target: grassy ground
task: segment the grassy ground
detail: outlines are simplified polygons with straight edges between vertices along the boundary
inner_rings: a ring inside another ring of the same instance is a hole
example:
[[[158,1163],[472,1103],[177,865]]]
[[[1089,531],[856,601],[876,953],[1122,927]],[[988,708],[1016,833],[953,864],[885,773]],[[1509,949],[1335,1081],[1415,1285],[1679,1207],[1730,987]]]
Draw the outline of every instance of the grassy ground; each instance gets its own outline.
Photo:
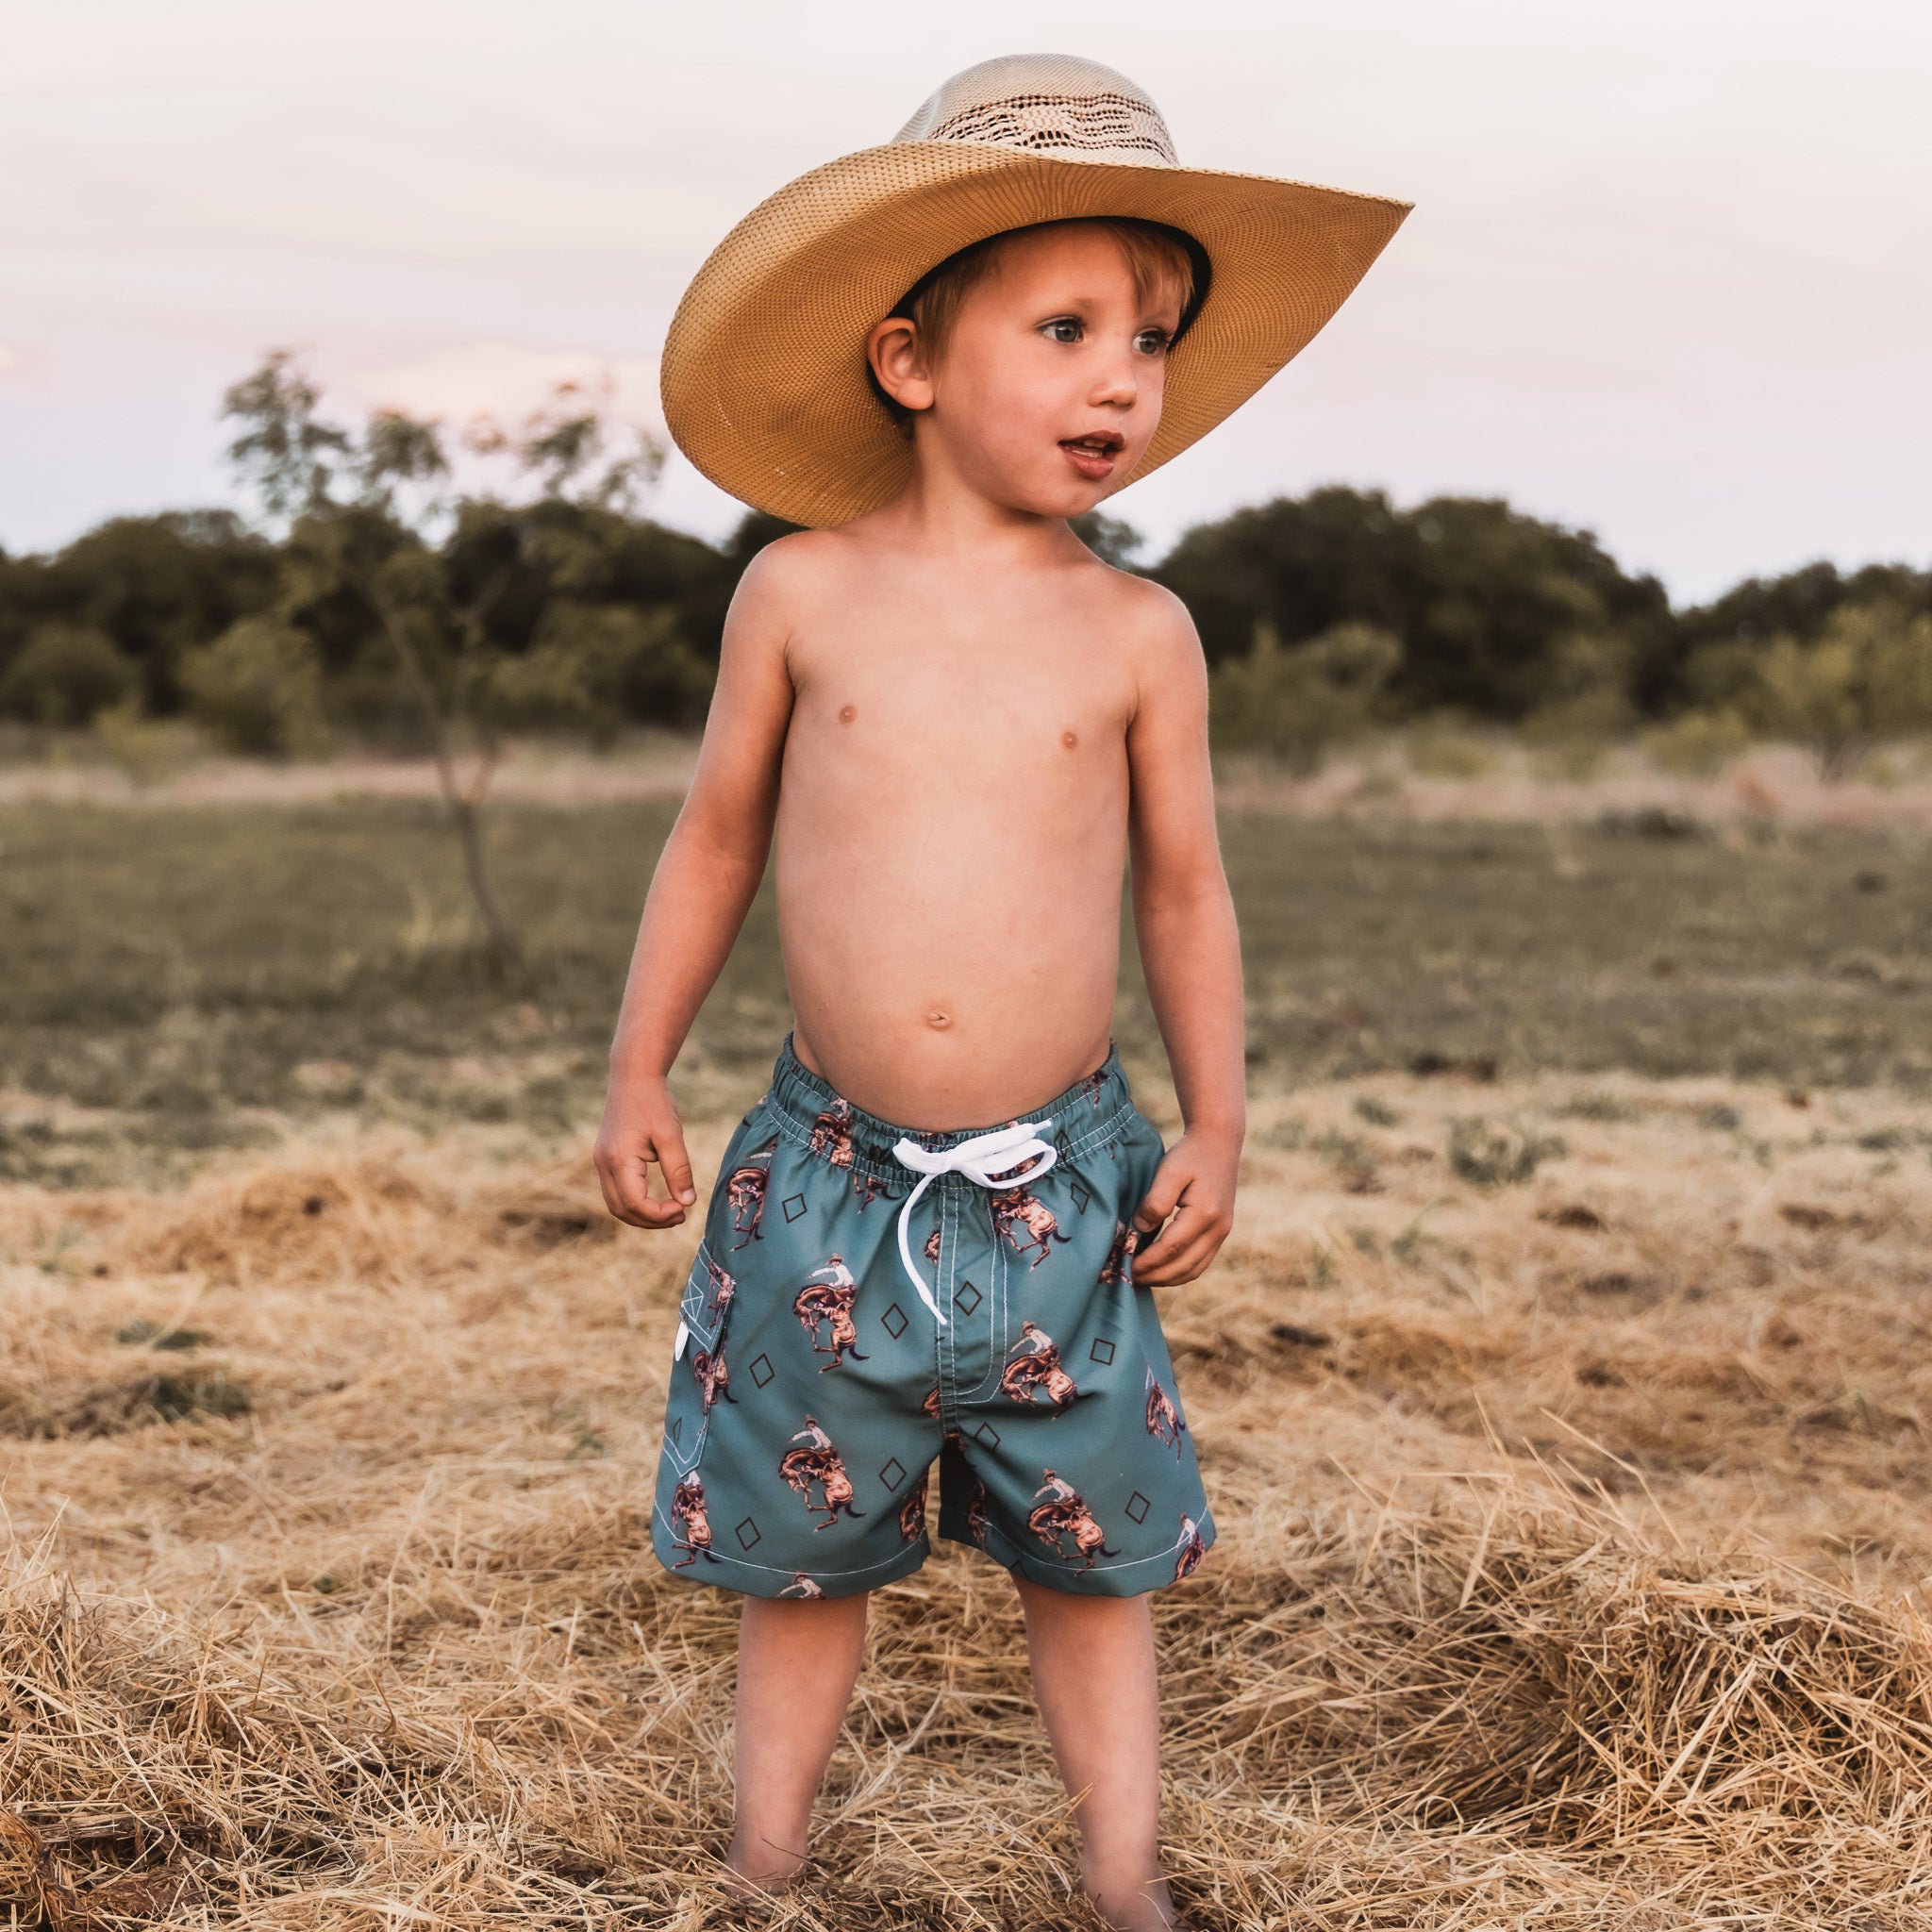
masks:
[[[1932,1106],[1713,1082],[1468,1083],[1395,1074],[1312,1087],[1259,1106],[1235,1242],[1207,1281],[1160,1299],[1222,1538],[1198,1576],[1155,1600],[1165,1670],[1171,1856],[1180,1893],[1202,1930],[1902,1928],[1932,1924],[1932,1633],[1917,1607],[1932,1576],[1924,1345],[1932,1326]],[[647,1242],[602,1217],[581,1155],[507,1161],[467,1129],[428,1149],[393,1135],[251,1158],[173,1193],[0,1191],[0,1463],[15,1541],[0,1598],[3,1895],[58,1928],[136,1920],[294,1928],[570,1926],[1081,1927],[1072,1840],[1026,1689],[1011,1591],[993,1567],[952,1549],[878,1597],[864,1684],[822,1809],[814,1882],[785,1908],[735,1920],[706,1889],[727,1806],[731,1605],[656,1568],[644,1524],[687,1236]],[[713,1160],[729,1123],[710,1123],[694,1151]]]
[[[1251,965],[1255,1117],[1235,1239],[1208,1278],[1160,1300],[1222,1539],[1196,1578],[1156,1598],[1167,1698],[1170,1855],[1201,1932],[1932,1927],[1932,885],[1910,828],[1730,836],[1254,813],[1225,823]],[[604,1217],[585,1160],[616,985],[668,805],[512,806],[497,817],[498,866],[529,937],[529,964],[500,983],[475,968],[444,833],[421,803],[364,800],[261,808],[17,803],[0,810],[0,1475],[10,1531],[0,1577],[0,1903],[59,1932],[132,1923],[289,1928],[680,1927],[738,1924],[707,1889],[728,1797],[731,1606],[657,1570],[643,1527],[688,1234],[646,1241]],[[822,1812],[815,1878],[792,1903],[742,1922],[822,1932],[1082,1926],[1071,1832],[1026,1691],[1011,1590],[994,1568],[951,1549],[878,1597],[867,1672]],[[680,1073],[704,1169],[766,1068],[784,1009],[762,905]],[[1172,1124],[1132,976],[1121,1021],[1151,1112]]]
[[[498,981],[477,968],[450,842],[431,805],[364,798],[273,809],[17,803],[0,813],[0,1177],[69,1184],[171,1178],[212,1150],[395,1123],[429,1131],[456,1118],[556,1140],[595,1118],[608,1036],[638,910],[672,805],[505,806],[493,819],[496,869],[528,941],[528,963]],[[1708,1072],[1796,1084],[1932,1086],[1932,841],[1906,827],[1678,836],[1668,818],[1625,830],[1249,813],[1227,817],[1224,843],[1246,937],[1256,1078],[1268,1087],[1430,1062],[1492,1066],[1501,1075],[1624,1067],[1662,1076]],[[761,898],[680,1072],[691,1105],[723,1110],[755,1091],[786,1021],[769,900]],[[1158,1047],[1129,958],[1119,1029],[1132,1062],[1153,1067]]]

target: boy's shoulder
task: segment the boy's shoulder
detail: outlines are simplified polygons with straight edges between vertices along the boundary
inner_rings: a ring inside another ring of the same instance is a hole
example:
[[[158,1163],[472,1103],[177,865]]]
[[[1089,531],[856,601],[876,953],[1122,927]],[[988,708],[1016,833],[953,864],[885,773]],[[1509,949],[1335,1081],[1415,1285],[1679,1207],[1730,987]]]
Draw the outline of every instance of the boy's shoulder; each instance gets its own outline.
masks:
[[[1130,653],[1145,689],[1162,687],[1177,677],[1189,682],[1205,674],[1203,650],[1192,617],[1184,602],[1164,585],[1094,558],[1095,597],[1113,643]]]
[[[1155,580],[1093,557],[1094,575],[1099,593],[1108,598],[1114,608],[1139,627],[1159,636],[1195,639],[1194,625],[1187,606],[1174,591]]]
[[[808,529],[791,532],[763,545],[746,566],[740,578],[740,593],[760,598],[779,598],[818,588],[829,582],[842,569],[841,545],[838,530]]]
[[[878,559],[863,538],[838,527],[791,533],[761,547],[741,575],[735,603],[746,616],[784,622],[813,607],[850,609],[875,578]],[[1161,584],[1106,561],[1082,546],[1080,556],[1069,562],[1075,598],[1116,645],[1131,648],[1157,667],[1170,668],[1176,658],[1201,660],[1201,644],[1191,614],[1181,599]]]

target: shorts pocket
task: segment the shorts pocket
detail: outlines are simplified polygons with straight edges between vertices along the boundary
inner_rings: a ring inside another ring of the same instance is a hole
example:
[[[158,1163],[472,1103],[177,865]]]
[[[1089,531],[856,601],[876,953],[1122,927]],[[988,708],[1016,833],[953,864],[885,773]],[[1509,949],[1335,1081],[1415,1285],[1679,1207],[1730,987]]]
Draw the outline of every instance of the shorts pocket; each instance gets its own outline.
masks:
[[[687,1279],[680,1305],[680,1337],[688,1337],[687,1348],[700,1348],[714,1353],[722,1342],[738,1285],[734,1275],[716,1258],[708,1239],[701,1243]]]
[[[690,1272],[680,1304],[680,1319],[674,1346],[664,1453],[679,1476],[697,1465],[715,1406],[729,1399],[729,1369],[724,1354],[731,1309],[739,1287],[734,1277],[716,1258],[708,1241],[700,1246]]]

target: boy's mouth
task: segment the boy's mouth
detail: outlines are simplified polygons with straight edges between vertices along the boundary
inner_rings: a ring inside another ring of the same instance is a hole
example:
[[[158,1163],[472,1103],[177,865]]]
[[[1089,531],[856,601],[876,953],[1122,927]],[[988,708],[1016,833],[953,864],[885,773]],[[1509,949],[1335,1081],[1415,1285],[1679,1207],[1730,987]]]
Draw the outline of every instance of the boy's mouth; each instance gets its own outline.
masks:
[[[1089,480],[1101,480],[1111,474],[1118,455],[1124,445],[1125,438],[1117,431],[1098,431],[1077,438],[1062,439],[1059,444],[1077,472]]]

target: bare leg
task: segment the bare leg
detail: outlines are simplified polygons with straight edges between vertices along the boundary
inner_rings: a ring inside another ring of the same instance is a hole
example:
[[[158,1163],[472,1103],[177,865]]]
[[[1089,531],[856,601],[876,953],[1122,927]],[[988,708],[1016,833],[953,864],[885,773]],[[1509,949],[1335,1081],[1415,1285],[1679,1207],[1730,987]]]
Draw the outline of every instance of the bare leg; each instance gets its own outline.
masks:
[[[805,1860],[813,1804],[836,1741],[862,1658],[868,1595],[805,1601],[776,1601],[747,1597],[742,1606],[738,1660],[735,1754],[736,1821],[725,1865],[759,1890],[780,1890]]]
[[[1035,1691],[1062,1779],[1076,1799],[1075,1813],[1083,1838],[1082,1884],[1109,1923],[1126,1932],[1166,1932],[1180,1925],[1158,1860],[1158,1707],[1154,1647],[1146,1598],[1080,1597],[1016,1579],[1024,1613]]]

